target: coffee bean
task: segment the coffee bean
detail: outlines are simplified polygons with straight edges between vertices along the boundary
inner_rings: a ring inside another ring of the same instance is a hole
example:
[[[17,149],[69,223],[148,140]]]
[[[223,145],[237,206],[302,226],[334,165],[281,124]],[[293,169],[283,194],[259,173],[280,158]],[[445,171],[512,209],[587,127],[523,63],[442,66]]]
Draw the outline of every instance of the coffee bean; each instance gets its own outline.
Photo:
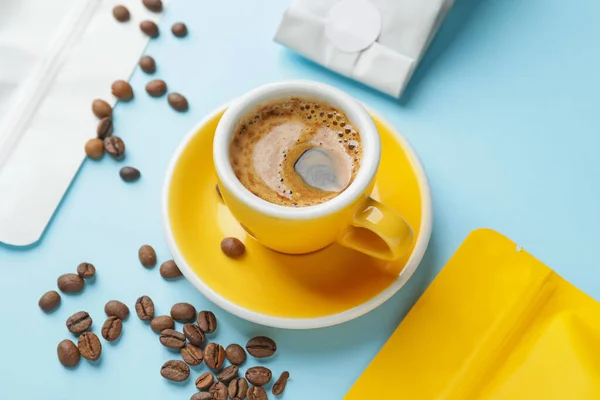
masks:
[[[75,293],[79,292],[83,289],[84,285],[84,281],[79,275],[71,273],[67,273],[69,274],[64,274],[59,277],[57,281],[58,288],[63,292],[68,293]]]
[[[150,56],[145,55],[147,56],[142,56],[139,63],[140,67],[145,73],[152,74],[156,71],[156,63],[154,59]]]
[[[204,390],[209,389],[212,385],[214,381],[214,377],[212,373],[210,372],[205,372],[198,377],[195,382],[196,387],[200,390]]]
[[[187,35],[188,33],[187,27],[184,23],[178,22],[180,23],[175,23],[172,27],[172,33],[177,37],[183,37]]]
[[[168,98],[168,102],[171,107],[175,110],[181,112],[188,110],[189,105],[187,99],[182,95],[178,93],[169,93]]]
[[[123,80],[118,80],[112,83],[111,90],[113,95],[122,101],[128,101],[132,99],[134,95],[133,90],[130,84]]]
[[[149,95],[153,97],[160,97],[164,95],[166,93],[167,87],[166,83],[162,80],[158,79],[157,79],[150,81],[146,86],[146,90]]]
[[[196,310],[191,304],[187,303],[176,303],[171,309],[171,317],[175,320],[181,322],[191,322],[195,319],[196,315]]]
[[[98,160],[103,156],[104,152],[104,143],[101,139],[95,138],[87,141],[85,145],[85,152],[87,156],[91,159]]]
[[[172,360],[165,362],[161,368],[161,375],[165,378],[172,381],[180,382],[184,381],[188,379],[190,374],[190,369],[188,365],[183,362],[179,360]]]
[[[102,337],[107,341],[112,342],[118,339],[121,334],[122,330],[122,320],[115,316],[110,316],[105,322],[101,330]]]
[[[97,128],[97,137],[100,139],[104,139],[112,134],[113,130],[113,123],[111,118],[109,117],[103,117],[99,122]]]
[[[258,336],[253,338],[249,340],[246,346],[248,353],[257,358],[263,358],[271,356],[276,352],[277,348],[276,343],[271,339],[267,337],[262,336]]]
[[[214,314],[210,311],[203,310],[199,313],[197,319],[198,325],[204,333],[210,333],[214,332],[217,328],[217,320]]]
[[[201,392],[193,394],[190,400],[215,400],[211,394],[207,392]]]
[[[137,299],[135,305],[135,309],[138,316],[141,320],[146,321],[152,320],[154,316],[155,309],[154,304],[151,298],[147,296],[142,296]]]
[[[228,237],[223,239],[221,243],[221,249],[226,256],[233,258],[239,257],[244,254],[245,250],[245,246],[239,239],[232,237]]]
[[[229,383],[228,388],[228,394],[231,399],[243,399],[246,397],[249,385],[245,378],[235,378]]]
[[[140,27],[141,31],[151,38],[155,38],[159,36],[159,29],[157,25],[157,24],[152,21],[148,20],[145,20],[140,23]]]
[[[284,371],[277,380],[274,384],[272,388],[272,393],[277,396],[281,395],[284,391],[287,383],[287,381],[289,378],[289,373],[288,371]]]
[[[129,314],[129,308],[123,303],[119,301],[115,300],[110,300],[112,301],[107,302],[104,309],[107,316],[115,316],[122,320],[125,320]]]
[[[169,316],[163,315],[154,318],[151,320],[150,325],[151,328],[154,332],[159,333],[166,329],[173,329],[174,327],[174,320]]]
[[[45,312],[51,312],[59,306],[61,302],[61,298],[59,293],[53,290],[45,293],[40,299],[38,303],[39,307]]]
[[[195,324],[188,323],[183,326],[183,332],[188,341],[195,346],[200,346],[204,343],[205,339],[205,335],[203,331],[199,327],[199,326]]]
[[[180,353],[185,362],[193,366],[199,365],[203,360],[203,353],[201,349],[191,344],[187,344],[186,346],[181,349]]]
[[[217,375],[217,379],[221,382],[227,385],[230,381],[238,376],[238,366],[234,365],[229,365],[231,366],[226,367]]]
[[[222,346],[216,343],[212,342],[207,344],[204,350],[204,360],[206,365],[213,370],[217,370],[221,368],[224,362],[225,356],[225,351]]]
[[[143,3],[146,8],[151,11],[156,12],[161,12],[163,7],[162,2],[161,0],[142,0]]]
[[[254,386],[249,389],[248,388],[247,396],[248,400],[268,400],[268,397],[266,392],[262,387],[258,386]]]
[[[78,348],[81,356],[91,361],[95,361],[99,359],[101,354],[102,348],[101,344],[98,338],[94,333],[90,332],[85,332],[79,337],[78,344]]]
[[[147,268],[150,268],[155,266],[157,262],[157,258],[155,250],[149,245],[144,245],[140,247],[138,253],[139,259],[142,265]]]
[[[67,328],[71,333],[78,334],[83,332],[89,329],[92,324],[92,320],[88,313],[84,311],[81,311],[74,314],[66,320],[66,324]]]
[[[235,344],[230,344],[226,349],[226,357],[232,364],[236,365],[240,365],[244,363],[246,359],[246,353],[241,345]]]
[[[77,268],[77,272],[80,277],[85,279],[89,279],[93,277],[94,276],[96,271],[95,267],[92,264],[85,262],[79,264]]]
[[[130,18],[130,13],[128,9],[124,6],[122,5],[118,5],[113,8],[113,15],[116,20],[120,22],[125,22],[129,20]]]
[[[272,376],[272,372],[268,368],[260,366],[249,368],[246,372],[245,376],[248,381],[249,382],[257,386],[262,386],[266,384],[271,380]]]
[[[168,260],[163,263],[160,268],[160,273],[163,278],[168,279],[174,279],[182,276],[182,274],[180,270],[176,264],[174,260]]]
[[[80,359],[80,354],[79,350],[75,344],[71,340],[65,339],[58,344],[57,349],[57,354],[60,362],[63,366],[68,367],[75,367],[79,363]]]
[[[123,159],[125,152],[125,145],[121,138],[115,136],[111,136],[104,139],[104,148],[107,153],[114,158],[118,160]]]
[[[112,108],[106,101],[99,99],[95,99],[92,104],[92,110],[94,114],[94,115],[100,119],[107,117],[111,117],[112,115]]]
[[[141,176],[141,174],[139,170],[133,167],[128,166],[124,166],[126,167],[121,168],[119,173],[122,180],[126,182],[133,182],[138,180]]]
[[[176,349],[180,349],[184,347],[186,343],[186,339],[184,335],[180,332],[176,331],[172,329],[165,329],[161,331],[159,341],[166,347]]]
[[[228,394],[227,388],[223,383],[219,382],[216,382],[210,387],[209,392],[214,400],[227,400]]]

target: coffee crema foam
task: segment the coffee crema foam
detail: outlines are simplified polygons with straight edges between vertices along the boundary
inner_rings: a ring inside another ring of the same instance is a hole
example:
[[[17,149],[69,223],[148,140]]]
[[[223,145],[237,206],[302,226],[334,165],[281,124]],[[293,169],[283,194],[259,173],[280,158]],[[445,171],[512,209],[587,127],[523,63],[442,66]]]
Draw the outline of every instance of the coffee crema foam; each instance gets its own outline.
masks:
[[[236,126],[234,137],[230,145],[230,162],[237,177],[244,186],[258,197],[278,205],[303,207],[323,203],[335,197],[345,190],[353,181],[359,168],[362,157],[362,145],[359,132],[353,127],[347,116],[327,103],[296,98],[293,98],[270,103],[257,109],[240,120]]]

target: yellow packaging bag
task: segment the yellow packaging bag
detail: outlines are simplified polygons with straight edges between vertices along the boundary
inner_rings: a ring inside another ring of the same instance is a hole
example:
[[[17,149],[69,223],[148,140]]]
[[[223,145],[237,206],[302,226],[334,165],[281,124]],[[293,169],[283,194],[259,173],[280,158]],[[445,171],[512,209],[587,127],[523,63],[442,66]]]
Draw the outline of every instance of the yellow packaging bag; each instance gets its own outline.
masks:
[[[478,230],[471,233],[348,393],[344,400],[385,399],[435,400],[492,399],[497,400],[544,399],[577,400],[600,399],[600,304],[567,282],[546,266],[505,237],[491,230]]]

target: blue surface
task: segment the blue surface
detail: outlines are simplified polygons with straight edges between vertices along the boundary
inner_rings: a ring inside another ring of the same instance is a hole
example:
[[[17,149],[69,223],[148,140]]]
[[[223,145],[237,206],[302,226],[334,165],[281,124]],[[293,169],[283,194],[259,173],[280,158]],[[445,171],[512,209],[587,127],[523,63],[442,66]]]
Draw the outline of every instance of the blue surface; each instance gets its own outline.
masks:
[[[144,171],[140,182],[126,186],[118,177],[119,164],[108,159],[85,163],[40,244],[27,249],[0,247],[0,321],[0,399],[99,399],[143,398],[188,399],[195,390],[193,379],[184,384],[172,384],[159,377],[161,363],[176,356],[158,344],[157,336],[133,314],[125,324],[123,337],[116,344],[105,344],[100,364],[93,365],[83,360],[75,371],[62,368],[56,359],[56,344],[70,336],[63,323],[70,314],[83,309],[90,311],[97,333],[104,319],[103,306],[108,299],[120,299],[132,307],[137,297],[145,293],[155,300],[158,313],[164,314],[175,301],[190,301],[198,308],[215,308],[185,281],[164,283],[157,270],[144,270],[137,261],[137,248],[145,242],[156,246],[161,262],[169,258],[160,223],[160,192],[164,171],[173,150],[191,127],[209,111],[259,84],[289,78],[313,79],[341,87],[379,111],[405,133],[420,155],[431,180],[435,209],[434,233],[426,258],[407,286],[389,302],[362,318],[335,328],[294,332],[263,328],[219,311],[220,329],[215,339],[224,344],[240,342],[255,334],[268,334],[279,342],[280,353],[266,364],[277,374],[287,368],[293,378],[283,399],[340,399],[386,340],[419,295],[471,230],[488,226],[510,237],[586,292],[600,300],[600,273],[593,257],[600,239],[600,130],[599,126],[600,54],[598,50],[600,1],[582,0],[566,3],[562,0],[459,0],[401,102],[337,76],[280,48],[271,39],[287,2],[274,0],[238,1],[173,0],[160,25],[164,35],[151,43],[147,51],[158,60],[157,76],[166,80],[171,89],[187,94],[192,109],[186,114],[171,112],[164,99],[152,99],[142,92],[148,77],[136,70],[131,81],[138,94],[133,102],[116,107],[116,131],[128,144],[128,163]],[[97,265],[98,277],[80,296],[63,296],[63,305],[52,315],[44,315],[37,307],[38,296],[54,287],[58,275],[71,271],[84,259]],[[167,33],[172,22],[180,20],[187,22],[191,36],[179,41]]]

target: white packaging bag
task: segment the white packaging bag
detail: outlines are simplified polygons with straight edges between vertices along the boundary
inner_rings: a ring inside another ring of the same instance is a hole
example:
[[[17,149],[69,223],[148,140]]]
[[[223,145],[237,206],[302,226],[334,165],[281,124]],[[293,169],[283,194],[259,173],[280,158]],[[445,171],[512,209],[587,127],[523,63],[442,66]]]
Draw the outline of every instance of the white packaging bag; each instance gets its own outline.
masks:
[[[114,106],[115,100],[111,93],[111,83],[118,79],[129,79],[149,39],[139,30],[139,21],[146,19],[156,20],[161,16],[145,9],[140,0],[0,0],[0,242],[20,246],[32,244],[39,239],[84,159],[84,146],[87,140],[94,137],[98,121],[91,111],[91,103],[96,98],[102,98]],[[118,4],[124,4],[131,12],[131,21],[118,23],[112,15],[112,8]]]
[[[275,40],[306,57],[330,69],[395,97],[401,95],[427,48],[455,0],[294,0],[286,11],[275,36]]]

